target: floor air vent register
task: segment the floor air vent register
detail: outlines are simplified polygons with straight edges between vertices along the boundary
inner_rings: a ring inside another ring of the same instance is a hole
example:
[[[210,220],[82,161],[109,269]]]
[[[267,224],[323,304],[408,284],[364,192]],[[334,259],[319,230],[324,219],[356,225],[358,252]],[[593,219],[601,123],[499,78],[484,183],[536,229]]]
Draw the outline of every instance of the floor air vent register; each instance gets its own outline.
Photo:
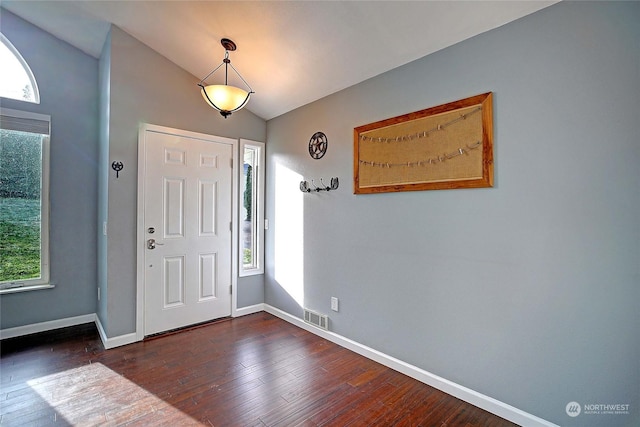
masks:
[[[308,309],[304,307],[304,321],[308,323],[328,331],[328,316],[316,312]]]

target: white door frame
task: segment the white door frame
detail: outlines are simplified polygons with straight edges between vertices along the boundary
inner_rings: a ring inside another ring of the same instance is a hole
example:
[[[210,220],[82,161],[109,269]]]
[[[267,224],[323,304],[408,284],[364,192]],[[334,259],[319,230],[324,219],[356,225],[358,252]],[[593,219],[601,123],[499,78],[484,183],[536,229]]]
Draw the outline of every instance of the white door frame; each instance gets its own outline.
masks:
[[[145,123],[141,123],[139,130],[138,143],[138,179],[137,202],[137,223],[136,246],[137,264],[136,283],[137,288],[136,297],[136,341],[144,340],[144,332],[145,270],[144,266],[145,256],[145,240],[144,221],[146,161],[145,157],[146,149],[146,140],[145,136],[147,131],[213,141],[219,143],[232,145],[232,206],[231,219],[232,223],[231,238],[231,284],[232,288],[231,303],[231,316],[235,318],[238,314],[237,305],[238,237],[238,150],[239,143],[237,139],[221,137]]]

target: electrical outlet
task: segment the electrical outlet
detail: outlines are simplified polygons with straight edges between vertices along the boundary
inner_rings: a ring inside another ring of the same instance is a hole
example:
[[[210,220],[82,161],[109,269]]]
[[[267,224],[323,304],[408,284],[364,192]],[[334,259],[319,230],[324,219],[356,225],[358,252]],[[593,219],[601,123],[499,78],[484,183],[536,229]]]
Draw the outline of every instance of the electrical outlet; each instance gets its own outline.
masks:
[[[106,236],[107,234],[107,223],[105,220],[103,223],[103,235]]]
[[[339,302],[337,297],[331,297],[331,310],[338,312],[339,310]]]
[[[99,286],[97,289],[97,298],[99,302],[101,298],[101,292]]]

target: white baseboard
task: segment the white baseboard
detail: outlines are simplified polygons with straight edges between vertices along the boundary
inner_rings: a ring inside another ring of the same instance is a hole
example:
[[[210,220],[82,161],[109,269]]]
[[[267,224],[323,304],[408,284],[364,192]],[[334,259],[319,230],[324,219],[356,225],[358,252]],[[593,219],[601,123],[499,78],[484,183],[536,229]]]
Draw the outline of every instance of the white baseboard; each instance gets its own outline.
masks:
[[[101,340],[105,348],[108,349],[132,343],[138,341],[135,333],[123,335],[118,337],[108,338],[98,316],[94,313],[90,314],[55,320],[17,327],[0,330],[0,339],[12,338],[26,335],[53,330],[66,327],[79,325],[87,323],[95,323],[97,327]]]
[[[332,332],[321,329],[305,322],[301,319],[272,306],[264,303],[264,311],[274,315],[288,322],[370,359],[462,400],[498,416],[522,426],[529,427],[559,427],[557,425],[490,397],[482,394],[388,355]]]
[[[235,310],[233,314],[231,315],[234,317],[238,317],[256,313],[263,311],[265,311],[265,305],[262,303],[258,304],[256,304],[251,306],[243,307]]]
[[[97,316],[93,313],[84,315],[50,321],[33,324],[10,328],[0,330],[0,339],[12,338],[61,328],[94,322]]]
[[[110,338],[108,338],[98,316],[96,316],[95,322],[102,342],[105,349],[109,349],[133,343],[138,341],[136,332],[132,333]]]

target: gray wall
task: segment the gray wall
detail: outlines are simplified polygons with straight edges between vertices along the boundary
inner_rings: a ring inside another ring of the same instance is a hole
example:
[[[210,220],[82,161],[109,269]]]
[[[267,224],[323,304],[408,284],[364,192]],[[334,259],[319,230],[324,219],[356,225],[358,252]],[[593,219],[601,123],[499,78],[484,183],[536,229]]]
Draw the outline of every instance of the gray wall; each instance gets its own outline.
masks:
[[[238,278],[238,285],[237,306],[238,308],[247,307],[258,304],[262,304],[264,301],[264,274],[248,276]]]
[[[0,295],[0,329],[94,313],[96,309],[96,247],[94,238],[96,234],[97,191],[98,125],[97,101],[98,61],[32,25],[4,9],[0,9],[0,28],[29,64],[38,84],[41,100],[40,105],[2,98],[1,103],[3,107],[51,115],[50,165],[50,278],[56,287],[52,289]]]
[[[100,193],[101,206],[108,206],[108,231],[106,255],[98,260],[106,271],[106,283],[107,303],[105,322],[108,336],[113,337],[135,332],[136,304],[137,144],[139,124],[143,122],[175,128],[233,138],[245,138],[265,142],[266,134],[266,122],[245,109],[235,113],[226,120],[219,114],[204,103],[196,85],[198,79],[154,51],[114,25],[111,30],[110,45],[103,50],[102,60],[110,63],[109,74],[109,125],[103,132],[108,132],[109,143],[107,165],[114,161],[123,161],[124,167],[118,180],[111,169],[102,172],[108,174],[108,194]],[[258,279],[238,280],[238,299],[249,304],[262,302],[262,286],[256,291],[254,281],[263,279],[261,275]],[[212,67],[216,65],[216,59],[212,58]]]
[[[300,317],[300,293],[305,306],[330,315],[330,326],[334,332],[562,426],[638,426],[640,403],[640,222],[640,145],[637,132],[640,121],[640,3],[564,2],[379,76],[267,122],[267,217],[272,221],[267,236],[265,302]],[[495,187],[490,189],[426,191],[353,196],[352,192],[353,127],[474,95],[494,91]],[[583,404],[630,404],[632,415],[566,415],[564,406],[573,400]],[[341,184],[336,192],[303,195],[298,189],[299,180],[339,177]],[[329,151],[320,161],[309,158],[306,141],[319,129],[328,135]],[[330,312],[330,296],[340,298],[340,313]]]

